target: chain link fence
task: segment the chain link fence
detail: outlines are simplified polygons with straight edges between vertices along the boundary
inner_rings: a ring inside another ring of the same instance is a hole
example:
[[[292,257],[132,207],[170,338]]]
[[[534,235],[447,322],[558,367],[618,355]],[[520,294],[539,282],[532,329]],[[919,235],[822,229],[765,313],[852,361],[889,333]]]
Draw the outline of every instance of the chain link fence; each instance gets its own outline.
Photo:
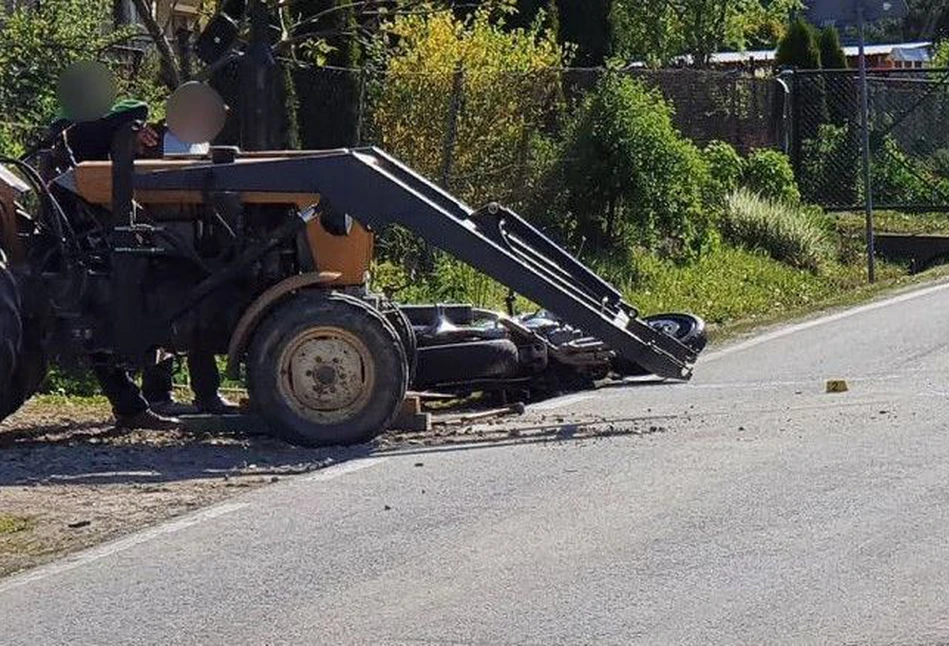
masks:
[[[558,139],[580,99],[607,73],[628,75],[661,94],[674,109],[674,123],[681,133],[701,147],[713,140],[725,141],[744,153],[758,148],[777,147],[781,138],[781,98],[775,81],[747,74],[683,69],[653,71],[636,69],[608,72],[602,69],[553,69],[522,73],[478,72],[462,69],[444,73],[390,73],[332,68],[312,68],[293,71],[301,106],[320,106],[318,111],[299,110],[298,121],[303,147],[378,145],[398,154],[406,162],[468,200],[498,199],[517,206],[532,191],[533,170],[555,154],[550,143]],[[484,186],[492,190],[490,197],[481,193]]]
[[[871,72],[868,82],[869,88],[872,196],[875,206],[883,209],[949,211],[949,98],[949,70],[888,70]],[[791,84],[791,157],[805,199],[834,210],[862,209],[865,194],[862,167],[862,150],[859,81],[856,71],[794,72]]]

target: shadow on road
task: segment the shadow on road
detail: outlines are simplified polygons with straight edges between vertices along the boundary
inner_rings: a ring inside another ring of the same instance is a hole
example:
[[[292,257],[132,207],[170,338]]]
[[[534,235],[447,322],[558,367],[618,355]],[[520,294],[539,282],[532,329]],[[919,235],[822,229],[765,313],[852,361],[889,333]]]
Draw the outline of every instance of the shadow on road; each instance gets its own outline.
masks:
[[[156,483],[206,479],[222,479],[233,475],[282,476],[303,473],[366,454],[369,449],[301,449],[271,438],[209,433],[126,431],[94,422],[84,422],[80,424],[61,424],[21,428],[0,432],[0,487],[39,484],[113,484]]]
[[[623,419],[608,419],[598,416],[569,416],[529,411],[526,415],[471,423],[440,423],[438,417],[432,430],[418,433],[388,432],[371,444],[348,448],[310,449],[291,446],[275,438],[257,434],[261,429],[252,422],[237,429],[177,432],[125,431],[104,423],[100,411],[79,422],[61,417],[32,419],[27,416],[14,425],[0,426],[0,487],[43,484],[110,485],[160,483],[221,479],[240,476],[287,476],[309,472],[344,461],[370,456],[403,455],[425,452],[452,452],[511,445],[574,442],[597,438],[653,434],[667,430],[663,425],[673,418],[658,415]]]

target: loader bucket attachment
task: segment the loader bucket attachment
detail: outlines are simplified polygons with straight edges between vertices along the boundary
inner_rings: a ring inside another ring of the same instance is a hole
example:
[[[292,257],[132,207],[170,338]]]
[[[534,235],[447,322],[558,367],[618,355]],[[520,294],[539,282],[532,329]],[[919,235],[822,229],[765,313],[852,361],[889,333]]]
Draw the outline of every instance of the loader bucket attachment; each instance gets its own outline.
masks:
[[[617,290],[511,210],[493,204],[476,211],[379,149],[366,148],[302,153],[255,153],[241,157],[232,163],[201,164],[178,169],[139,173],[133,178],[135,189],[301,193],[319,193],[337,212],[349,214],[366,226],[379,229],[396,223],[561,317],[564,321],[603,341],[620,357],[661,377],[680,380],[690,379],[697,352],[647,324]]]

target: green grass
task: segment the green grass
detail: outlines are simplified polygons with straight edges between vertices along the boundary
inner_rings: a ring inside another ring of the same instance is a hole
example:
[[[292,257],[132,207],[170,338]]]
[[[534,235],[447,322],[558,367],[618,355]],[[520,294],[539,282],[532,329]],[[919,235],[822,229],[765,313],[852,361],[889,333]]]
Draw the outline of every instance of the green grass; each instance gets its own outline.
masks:
[[[877,232],[888,233],[949,234],[949,213],[916,213],[912,214],[887,211],[874,212],[874,227]],[[865,213],[846,212],[833,215],[838,233],[863,237],[865,230]]]
[[[31,519],[15,516],[0,514],[0,536],[8,535],[28,530],[32,527]]]
[[[816,272],[834,256],[834,246],[829,222],[820,209],[764,199],[751,191],[740,189],[727,197],[721,224],[724,237],[734,244],[752,250],[762,250],[775,259],[797,268]]]
[[[753,252],[724,245],[719,249],[706,255],[694,263],[682,266],[648,257],[639,260],[640,279],[621,286],[628,299],[646,314],[673,311],[691,311],[702,316],[709,322],[718,325],[817,307],[865,284],[866,278],[862,267],[834,263],[825,267],[820,274],[799,270],[776,261],[763,252]],[[880,281],[889,281],[906,274],[901,268],[884,265],[880,267]]]

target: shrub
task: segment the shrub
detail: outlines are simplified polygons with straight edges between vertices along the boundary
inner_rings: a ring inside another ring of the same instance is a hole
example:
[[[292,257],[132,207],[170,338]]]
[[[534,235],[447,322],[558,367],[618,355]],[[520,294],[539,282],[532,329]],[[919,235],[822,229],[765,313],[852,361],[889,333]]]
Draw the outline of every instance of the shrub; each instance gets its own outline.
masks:
[[[802,149],[803,167],[799,180],[804,199],[813,202],[846,206],[855,205],[859,200],[861,146],[857,130],[846,127],[824,124],[819,127],[816,137],[803,142]]]
[[[531,178],[511,169],[524,169],[532,134],[540,130],[556,111],[560,100],[560,72],[569,58],[566,50],[557,43],[555,34],[544,28],[540,19],[526,29],[506,30],[488,9],[480,9],[464,20],[458,20],[449,10],[395,17],[389,30],[397,38],[395,47],[385,57],[386,76],[373,90],[371,125],[382,146],[425,175],[441,180],[447,165],[449,188],[473,204],[490,200],[509,201]],[[445,136],[453,131],[453,142]]]
[[[833,257],[833,249],[827,225],[818,209],[801,207],[765,199],[743,188],[729,196],[722,227],[726,240],[751,250],[763,250],[773,258],[798,268],[817,272],[821,266]]]
[[[935,180],[923,166],[910,159],[901,149],[893,137],[889,135],[872,143],[873,155],[871,170],[872,191],[875,202],[881,205],[903,205],[924,204],[933,200]]]
[[[744,161],[734,147],[724,141],[711,141],[701,153],[708,170],[708,184],[706,194],[706,200],[708,204],[720,205],[724,204],[726,197],[738,188],[744,171]]]
[[[766,149],[754,151],[745,162],[743,180],[743,185],[767,199],[786,202],[790,204],[794,204],[800,201],[800,194],[791,164],[787,156],[779,151]]]
[[[707,241],[710,225],[701,195],[708,182],[706,166],[698,149],[678,133],[672,124],[672,109],[660,96],[635,79],[607,74],[583,101],[567,128],[560,163],[546,183],[557,193],[545,200],[561,222],[575,221],[576,230],[587,236],[594,249],[637,244],[677,257],[689,256]]]

